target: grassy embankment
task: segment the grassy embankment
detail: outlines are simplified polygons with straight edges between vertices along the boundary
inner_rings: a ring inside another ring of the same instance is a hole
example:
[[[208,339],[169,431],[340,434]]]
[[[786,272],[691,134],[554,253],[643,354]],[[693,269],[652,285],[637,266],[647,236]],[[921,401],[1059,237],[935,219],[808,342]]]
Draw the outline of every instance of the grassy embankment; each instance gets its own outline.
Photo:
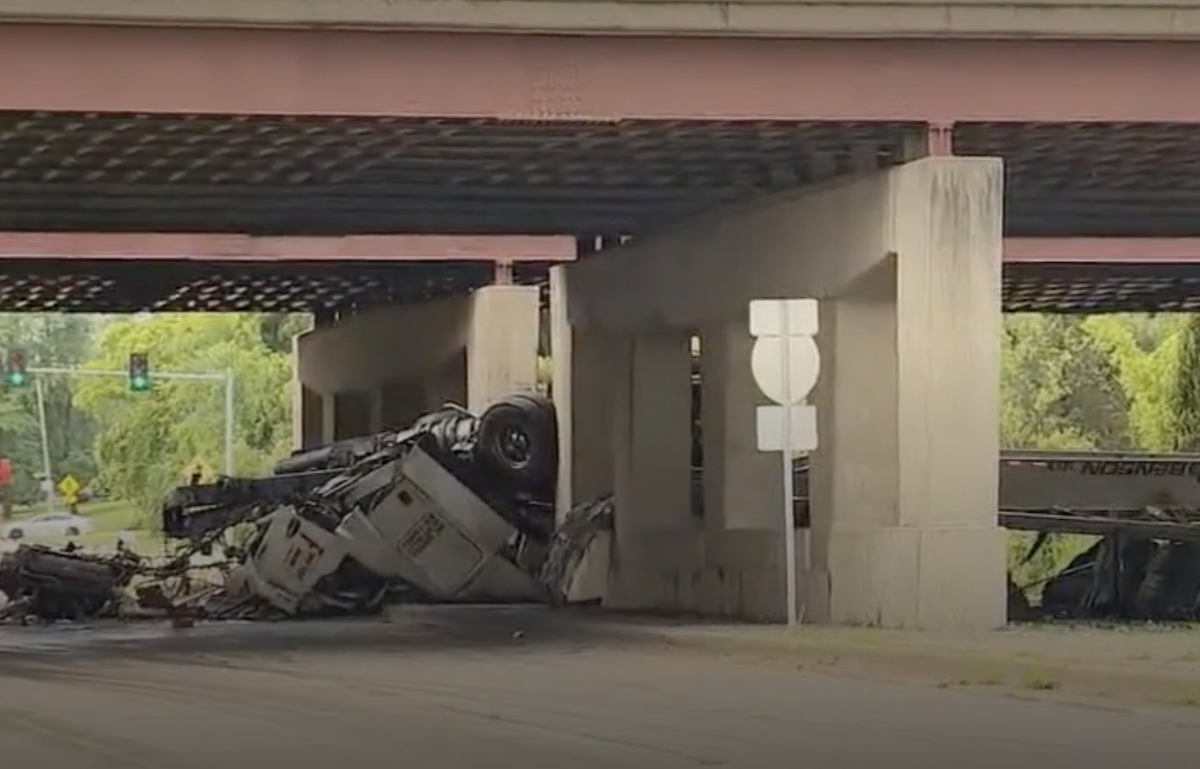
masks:
[[[120,500],[101,500],[82,504],[78,508],[79,514],[88,518],[92,525],[90,532],[73,538],[62,536],[36,536],[31,534],[22,540],[23,543],[62,546],[72,539],[79,545],[89,549],[108,550],[115,548],[119,533],[126,532],[126,540],[142,553],[155,546],[158,540],[152,533],[140,529],[136,508],[131,503]],[[10,522],[15,522],[47,512],[46,506],[15,506]]]

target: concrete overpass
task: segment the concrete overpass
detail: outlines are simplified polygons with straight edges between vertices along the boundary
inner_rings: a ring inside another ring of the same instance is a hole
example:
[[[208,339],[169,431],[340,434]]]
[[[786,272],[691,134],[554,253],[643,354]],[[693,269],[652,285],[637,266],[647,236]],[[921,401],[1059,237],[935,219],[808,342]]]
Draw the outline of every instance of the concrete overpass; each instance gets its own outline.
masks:
[[[429,398],[458,393],[477,403],[530,379],[538,290],[529,287],[555,258],[508,251],[499,270],[482,255],[435,268],[406,237],[558,237],[608,246],[555,273],[551,291],[556,378],[565,435],[563,500],[615,489],[621,513],[607,600],[614,605],[768,618],[782,614],[773,460],[752,452],[745,301],[756,296],[814,295],[825,299],[824,449],[813,461],[812,560],[801,579],[807,617],[819,621],[986,628],[1004,621],[1004,541],[996,524],[997,334],[1001,308],[1078,310],[1194,306],[1198,242],[1195,131],[1200,105],[1184,97],[1200,64],[1194,5],[1012,3],[568,2],[272,2],[0,2],[0,67],[37,75],[0,80],[0,230],[8,231],[0,305],[81,309],[315,308],[348,317],[299,339],[298,435],[347,435],[400,419]],[[688,340],[699,334],[704,352],[705,520],[688,515]],[[433,301],[496,281],[511,284]],[[439,240],[445,257],[471,250]]]

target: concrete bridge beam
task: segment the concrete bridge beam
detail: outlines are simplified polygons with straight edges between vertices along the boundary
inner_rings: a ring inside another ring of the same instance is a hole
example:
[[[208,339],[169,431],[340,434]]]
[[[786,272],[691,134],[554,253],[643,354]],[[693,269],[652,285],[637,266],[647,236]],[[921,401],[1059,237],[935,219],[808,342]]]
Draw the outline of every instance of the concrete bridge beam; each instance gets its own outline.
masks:
[[[497,399],[516,391],[536,388],[539,301],[537,286],[486,286],[471,294],[427,302],[376,308],[301,334],[295,339],[294,424],[297,447],[306,447],[405,426],[422,413],[451,401],[480,412]]]

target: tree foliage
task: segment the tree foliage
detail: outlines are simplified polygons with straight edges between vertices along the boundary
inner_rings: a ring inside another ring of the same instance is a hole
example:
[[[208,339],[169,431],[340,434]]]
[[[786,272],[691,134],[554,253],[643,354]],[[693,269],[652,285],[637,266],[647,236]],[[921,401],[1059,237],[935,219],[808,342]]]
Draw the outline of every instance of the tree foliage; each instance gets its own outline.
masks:
[[[198,466],[213,472],[224,472],[224,389],[221,381],[179,381],[160,376],[166,372],[217,373],[232,372],[234,385],[233,471],[237,474],[260,474],[290,446],[290,341],[282,343],[292,320],[267,314],[163,314],[118,320],[106,325],[96,338],[95,351],[84,367],[100,370],[125,370],[130,352],[149,354],[152,386],[150,393],[132,393],[123,377],[97,377],[80,380],[74,402],[95,419],[100,429],[94,446],[102,480],[114,495],[134,502],[149,513],[170,488],[180,483]]]
[[[1003,445],[1008,448],[1065,449],[1101,449],[1120,448],[1127,440],[1128,395],[1120,383],[1118,370],[1098,340],[1087,331],[1081,319],[1069,316],[1016,315],[1007,319],[1002,344],[1002,403],[1001,424]]]
[[[1173,448],[1178,451],[1195,452],[1200,450],[1200,315],[1192,315],[1187,318],[1178,332],[1178,349],[1176,370],[1169,383],[1168,406],[1173,422]]]
[[[1118,371],[1121,384],[1129,400],[1128,418],[1129,434],[1125,447],[1153,451],[1169,451],[1175,444],[1176,419],[1172,411],[1171,394],[1174,383],[1181,374],[1180,361],[1181,333],[1185,319],[1181,316],[1162,316],[1156,319],[1152,333],[1147,328],[1144,316],[1107,315],[1088,318],[1085,325],[1091,335],[1098,340]]]
[[[94,320],[86,316],[55,314],[12,314],[0,314],[0,349],[24,349],[29,366],[71,368],[87,356],[91,349]],[[39,376],[45,397],[48,446],[53,473],[58,477],[69,473],[86,482],[96,473],[92,449],[94,425],[89,416],[76,409],[72,402],[72,380],[59,375]],[[34,387],[27,386],[20,388],[6,388],[0,395],[0,451],[11,460],[13,468],[13,487],[9,490],[10,500],[27,501],[36,497],[39,477],[43,467],[42,446]]]

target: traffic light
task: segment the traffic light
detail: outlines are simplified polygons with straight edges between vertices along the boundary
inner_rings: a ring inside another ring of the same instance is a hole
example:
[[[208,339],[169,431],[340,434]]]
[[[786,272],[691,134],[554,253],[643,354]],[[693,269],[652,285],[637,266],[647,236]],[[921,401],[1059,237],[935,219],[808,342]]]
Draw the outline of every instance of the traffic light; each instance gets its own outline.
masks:
[[[26,356],[23,350],[10,350],[8,353],[5,374],[5,379],[8,385],[14,387],[21,387],[26,385],[29,380],[29,374],[27,368]]]
[[[151,386],[148,355],[144,353],[132,353],[129,357],[129,387],[131,391],[142,392],[150,390]]]

